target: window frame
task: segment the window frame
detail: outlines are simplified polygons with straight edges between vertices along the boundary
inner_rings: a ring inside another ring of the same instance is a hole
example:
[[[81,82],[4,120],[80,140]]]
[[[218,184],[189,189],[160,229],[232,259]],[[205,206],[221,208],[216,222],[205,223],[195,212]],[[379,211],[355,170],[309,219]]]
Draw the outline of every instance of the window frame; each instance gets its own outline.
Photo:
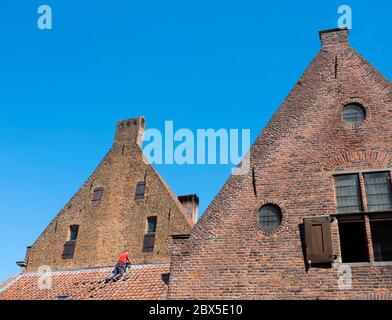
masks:
[[[332,174],[335,199],[335,213],[330,215],[339,219],[364,219],[365,223],[368,246],[369,262],[363,262],[343,263],[352,267],[359,266],[392,266],[392,260],[380,261],[376,260],[374,248],[374,240],[371,231],[371,221],[392,220],[392,209],[390,210],[368,211],[368,203],[365,180],[365,174],[388,173],[389,189],[392,197],[392,168],[386,168],[384,169],[376,169],[352,171],[346,171]],[[339,213],[337,209],[337,193],[334,179],[337,176],[348,174],[357,174],[359,177],[360,192],[363,209],[361,212]],[[339,243],[340,249],[341,247],[341,243]]]
[[[134,199],[137,200],[141,200],[145,199],[146,183],[145,181],[140,181],[136,183],[136,186]],[[143,186],[143,193],[138,192],[138,190],[139,186]]]

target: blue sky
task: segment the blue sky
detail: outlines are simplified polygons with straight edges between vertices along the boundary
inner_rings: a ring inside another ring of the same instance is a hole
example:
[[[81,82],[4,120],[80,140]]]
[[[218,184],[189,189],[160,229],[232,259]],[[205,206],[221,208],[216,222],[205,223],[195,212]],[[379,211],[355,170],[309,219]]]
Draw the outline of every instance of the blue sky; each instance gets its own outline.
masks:
[[[46,226],[91,173],[112,145],[116,120],[145,115],[148,128],[163,129],[165,120],[172,120],[176,129],[188,128],[194,131],[199,128],[250,128],[252,142],[266,124],[319,49],[318,30],[337,27],[337,7],[343,4],[351,5],[353,12],[353,29],[350,37],[352,45],[388,78],[392,79],[391,59],[392,55],[391,27],[392,5],[391,0],[367,1],[268,1],[204,1],[154,1],[114,0],[110,1],[50,0],[2,0],[0,6],[0,169],[0,282],[18,272],[15,261],[23,259],[26,246],[32,244]],[[217,165],[158,165],[158,170],[176,194],[198,193],[203,211],[219,190],[231,172],[231,166]],[[37,28],[37,7],[46,3],[53,8],[53,30],[43,31]]]

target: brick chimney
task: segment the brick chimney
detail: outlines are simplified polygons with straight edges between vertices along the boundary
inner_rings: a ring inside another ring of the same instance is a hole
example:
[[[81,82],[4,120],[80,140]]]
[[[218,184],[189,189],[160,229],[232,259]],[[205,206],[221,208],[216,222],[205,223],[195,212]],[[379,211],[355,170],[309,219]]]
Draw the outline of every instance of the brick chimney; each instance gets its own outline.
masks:
[[[197,195],[195,194],[191,194],[193,195],[187,195],[179,196],[178,198],[181,203],[186,210],[193,221],[195,223],[196,223],[198,219],[199,203],[199,199]]]
[[[349,36],[349,30],[347,29],[330,29],[328,30],[324,30],[319,32],[320,37],[322,46],[323,49],[330,50],[334,51],[339,49],[346,48],[349,46],[348,40]]]
[[[137,144],[141,149],[143,139],[145,124],[145,118],[141,116],[142,117],[138,117],[130,119],[117,121],[116,133],[115,136],[114,145],[117,146],[122,145],[120,146],[132,144],[130,145]]]

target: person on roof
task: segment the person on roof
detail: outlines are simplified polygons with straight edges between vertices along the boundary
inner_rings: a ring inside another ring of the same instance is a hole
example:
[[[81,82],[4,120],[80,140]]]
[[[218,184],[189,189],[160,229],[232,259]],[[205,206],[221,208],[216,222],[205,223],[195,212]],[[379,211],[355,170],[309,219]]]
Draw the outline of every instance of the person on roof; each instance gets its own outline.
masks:
[[[118,281],[123,276],[126,271],[129,264],[131,264],[129,257],[129,255],[128,250],[125,250],[119,257],[114,269],[112,273],[106,278],[106,282],[108,282],[112,280],[114,281]]]

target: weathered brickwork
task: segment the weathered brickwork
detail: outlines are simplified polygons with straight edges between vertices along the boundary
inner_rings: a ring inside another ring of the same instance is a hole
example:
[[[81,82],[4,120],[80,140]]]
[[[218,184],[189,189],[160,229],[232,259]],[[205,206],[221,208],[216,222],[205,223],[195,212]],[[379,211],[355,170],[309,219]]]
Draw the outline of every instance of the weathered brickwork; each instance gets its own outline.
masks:
[[[194,224],[191,218],[170,189],[152,166],[143,160],[140,146],[145,124],[144,117],[117,122],[116,135],[113,146],[95,171],[74,196],[49,225],[30,249],[27,259],[27,272],[35,272],[40,266],[47,265],[54,270],[63,270],[111,266],[115,263],[118,256],[126,247],[129,251],[132,263],[137,264],[169,262],[171,253],[171,234],[176,233],[189,232]],[[147,219],[150,215],[157,217],[157,224],[154,250],[150,252],[142,252],[144,237],[147,230]],[[62,255],[65,242],[69,239],[70,225],[79,225],[74,255],[72,259],[63,259]],[[136,186],[138,182],[145,182],[145,193],[144,198],[135,200]],[[103,188],[101,201],[92,201],[96,188]]]
[[[363,299],[392,295],[392,264],[375,264],[370,243],[370,264],[352,266],[352,289],[342,290],[338,285],[341,254],[338,225],[336,220],[331,223],[332,242],[335,261],[327,267],[307,266],[303,226],[304,218],[334,215],[337,211],[333,175],[337,173],[366,170],[390,171],[392,166],[392,84],[348,45],[348,30],[331,30],[321,33],[322,48],[252,147],[250,152],[252,170],[247,176],[231,176],[188,237],[174,237],[171,270],[171,276],[168,295],[169,299]],[[259,208],[266,203],[278,204],[282,210],[283,220],[281,226],[270,234],[261,231],[258,216]],[[366,109],[366,119],[359,125],[349,125],[342,120],[341,113],[343,106],[353,102],[361,103]],[[369,238],[369,223],[367,218],[366,229]]]

